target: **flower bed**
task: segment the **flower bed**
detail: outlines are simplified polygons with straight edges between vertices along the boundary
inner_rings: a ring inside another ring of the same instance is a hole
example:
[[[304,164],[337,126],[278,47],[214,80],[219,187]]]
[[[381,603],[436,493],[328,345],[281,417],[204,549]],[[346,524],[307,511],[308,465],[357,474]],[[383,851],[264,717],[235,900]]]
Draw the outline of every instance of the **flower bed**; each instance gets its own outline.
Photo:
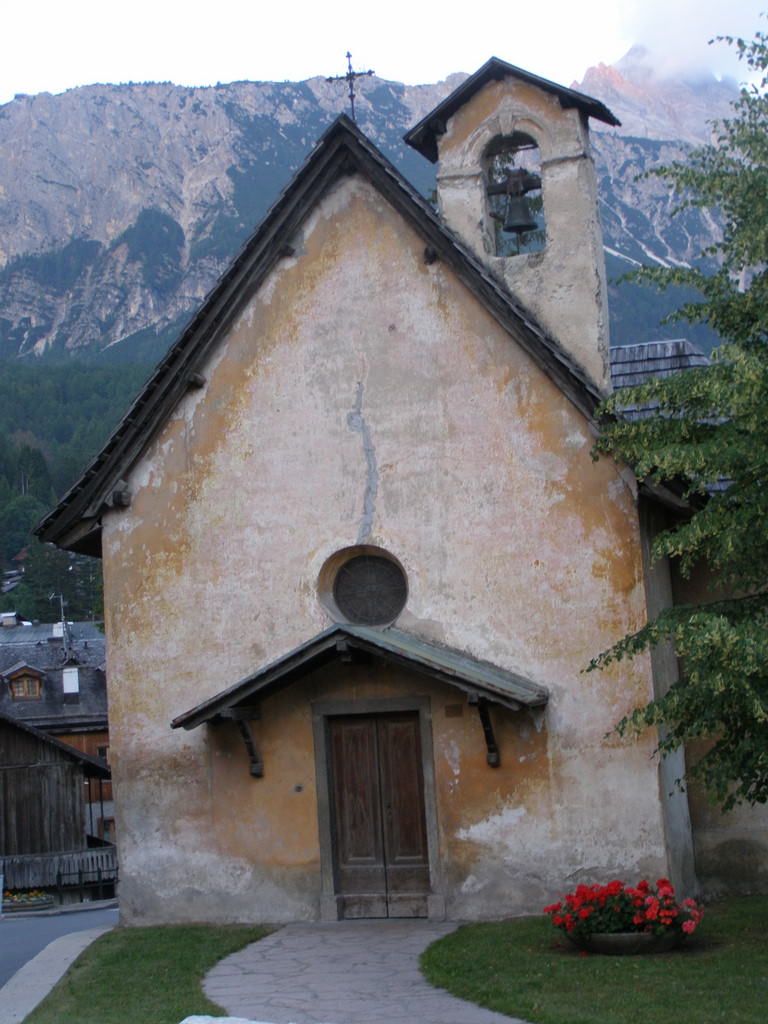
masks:
[[[674,889],[668,879],[662,878],[653,886],[643,879],[634,887],[617,880],[605,885],[580,885],[560,901],[544,908],[554,926],[564,931],[568,938],[578,945],[589,946],[593,936],[622,933],[641,933],[658,936],[675,936],[681,940],[695,931],[703,915],[703,909],[692,899],[677,900]]]
[[[53,906],[53,896],[47,892],[37,889],[13,892],[7,890],[2,893],[2,912],[7,913],[43,909]]]

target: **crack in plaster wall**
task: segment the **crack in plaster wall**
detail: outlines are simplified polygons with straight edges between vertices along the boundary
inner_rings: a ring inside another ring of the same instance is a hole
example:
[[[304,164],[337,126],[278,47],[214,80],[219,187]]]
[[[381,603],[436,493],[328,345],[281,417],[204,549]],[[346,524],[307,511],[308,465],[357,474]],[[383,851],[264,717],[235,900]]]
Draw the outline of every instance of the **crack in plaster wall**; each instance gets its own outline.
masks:
[[[372,531],[378,485],[378,471],[375,450],[372,439],[370,429],[362,413],[364,390],[363,382],[358,380],[357,385],[354,408],[347,416],[347,424],[350,430],[361,434],[366,465],[366,479],[363,500],[363,509],[357,537],[357,544],[363,544],[370,536]]]

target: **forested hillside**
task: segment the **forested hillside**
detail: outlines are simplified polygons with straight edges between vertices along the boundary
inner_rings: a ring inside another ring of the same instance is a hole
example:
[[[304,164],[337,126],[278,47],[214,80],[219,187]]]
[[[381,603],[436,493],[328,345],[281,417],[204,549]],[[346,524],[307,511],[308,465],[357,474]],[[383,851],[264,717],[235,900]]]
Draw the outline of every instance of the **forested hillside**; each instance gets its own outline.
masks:
[[[60,365],[7,362],[0,363],[0,561],[4,575],[0,610],[14,610],[31,619],[50,620],[59,616],[59,594],[64,596],[66,614],[73,619],[99,618],[101,613],[100,566],[93,559],[70,555],[42,545],[31,537],[30,530],[79,475],[107,437],[149,373],[146,366],[97,367],[72,361]],[[23,581],[9,589],[23,567]]]

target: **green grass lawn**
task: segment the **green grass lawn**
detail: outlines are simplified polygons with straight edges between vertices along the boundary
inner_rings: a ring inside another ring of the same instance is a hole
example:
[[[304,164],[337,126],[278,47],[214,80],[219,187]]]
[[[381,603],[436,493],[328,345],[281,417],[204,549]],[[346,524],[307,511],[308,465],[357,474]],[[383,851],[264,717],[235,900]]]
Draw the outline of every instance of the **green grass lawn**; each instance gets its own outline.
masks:
[[[223,1010],[202,995],[201,981],[205,973],[221,958],[264,936],[268,930],[261,927],[235,926],[221,927],[194,925],[139,928],[118,928],[95,941],[79,958],[45,1000],[25,1020],[24,1024],[177,1024],[189,1014],[225,1015]]]
[[[768,1019],[768,945],[766,941],[767,897],[735,899],[708,907],[699,930],[677,951],[665,954],[627,957],[580,955],[545,917],[464,926],[430,946],[421,957],[422,970],[429,981],[453,994],[511,1016],[517,1016],[536,1024],[656,1024],[675,1021],[681,1024],[713,1024],[722,1020],[734,1024],[764,1024]]]

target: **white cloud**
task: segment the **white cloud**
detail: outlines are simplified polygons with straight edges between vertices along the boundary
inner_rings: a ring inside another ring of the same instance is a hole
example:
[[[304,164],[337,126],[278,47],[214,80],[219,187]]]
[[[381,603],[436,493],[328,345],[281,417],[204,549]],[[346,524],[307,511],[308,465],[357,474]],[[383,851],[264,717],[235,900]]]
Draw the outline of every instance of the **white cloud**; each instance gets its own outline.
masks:
[[[538,4],[515,5],[506,0],[488,0],[471,8],[428,5],[396,0],[384,5],[349,4],[346,0],[297,0],[282,4],[219,0],[215,5],[199,0],[136,0],[129,5],[92,0],[39,0],[34,4],[13,3],[4,14],[4,43],[0,65],[0,102],[6,102],[17,92],[60,91],[79,84],[154,80],[199,85],[236,80],[296,80],[345,72],[344,52],[351,49],[356,69],[373,68],[379,76],[411,83],[434,82],[459,69],[470,73],[493,55],[565,84],[581,78],[589,65],[615,62],[636,41],[652,47],[666,68],[704,66],[733,73],[735,65],[706,47],[707,38],[720,33],[754,34],[762,0],[734,0],[727,8],[723,0],[597,0],[540,0]]]
[[[739,80],[745,78],[748,69],[738,61],[735,50],[724,43],[708,43],[719,36],[741,36],[750,39],[758,28],[768,28],[759,15],[766,0],[734,0],[729,5],[720,0],[634,0],[622,10],[624,32],[637,43],[646,46],[651,53],[655,70],[662,75],[669,76],[707,71],[722,75],[729,75]]]

